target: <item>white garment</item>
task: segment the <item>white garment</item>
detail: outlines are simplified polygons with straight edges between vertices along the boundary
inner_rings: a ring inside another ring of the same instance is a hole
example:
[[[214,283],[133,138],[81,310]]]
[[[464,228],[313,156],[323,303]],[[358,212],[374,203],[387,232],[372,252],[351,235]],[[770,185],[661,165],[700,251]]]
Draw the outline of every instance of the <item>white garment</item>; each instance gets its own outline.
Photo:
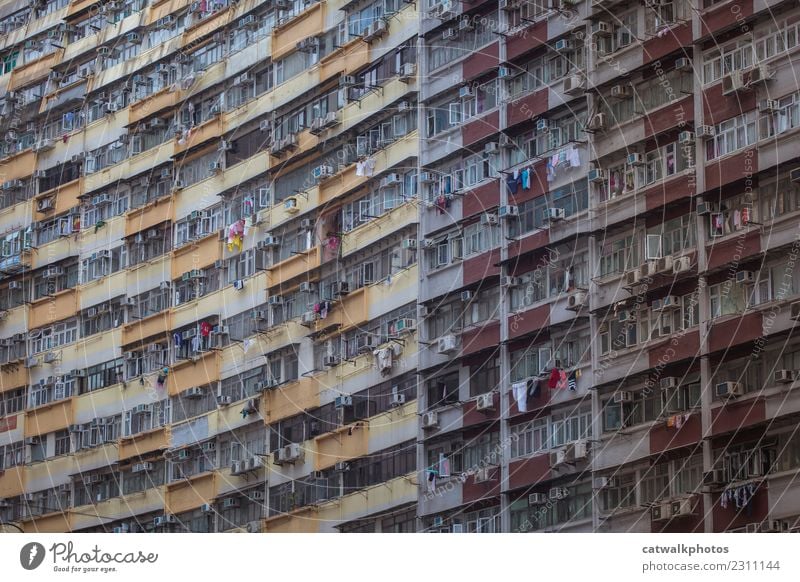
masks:
[[[368,158],[364,163],[364,175],[368,176],[372,176],[374,174],[374,170],[376,165],[375,158]]]
[[[364,171],[365,167],[365,166],[364,162],[358,161],[356,164],[356,175],[360,177],[365,175]]]
[[[244,353],[247,354],[254,345],[255,345],[256,341],[254,338],[246,338],[243,343]]]
[[[581,165],[580,158],[580,154],[578,148],[572,147],[568,152],[567,156],[571,167],[577,167]]]
[[[512,394],[517,404],[519,412],[523,413],[527,412],[527,381],[522,381],[511,384]]]
[[[390,348],[381,348],[383,349],[375,350],[373,353],[375,357],[378,370],[382,373],[389,371],[392,367],[393,354],[393,350]]]

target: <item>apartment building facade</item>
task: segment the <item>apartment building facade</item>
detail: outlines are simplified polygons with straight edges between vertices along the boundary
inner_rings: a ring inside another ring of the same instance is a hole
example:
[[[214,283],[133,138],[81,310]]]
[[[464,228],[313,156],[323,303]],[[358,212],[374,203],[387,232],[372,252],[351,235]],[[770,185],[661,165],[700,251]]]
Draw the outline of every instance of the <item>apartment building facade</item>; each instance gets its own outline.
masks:
[[[420,491],[418,526],[421,531],[472,532],[564,531],[661,532],[784,531],[798,527],[796,406],[793,325],[798,313],[796,220],[793,203],[798,183],[792,55],[796,54],[798,11],[793,2],[652,1],[526,2],[429,3],[438,18],[421,22],[420,99],[428,139],[420,147],[420,338],[425,349],[419,355],[421,429],[418,462],[427,479]]]
[[[0,464],[0,520],[28,531],[122,532],[309,531],[407,531],[415,527],[416,349],[416,89],[416,8],[404,2],[210,1],[57,2],[5,2],[2,6],[3,104],[2,305],[2,460]]]
[[[798,109],[791,60],[797,48],[800,12],[790,1],[549,2],[429,2],[381,1],[56,2],[7,2],[0,6],[2,173],[0,288],[0,521],[27,531],[267,532],[774,531],[799,526],[796,372],[800,369],[792,333],[800,284],[795,273]]]

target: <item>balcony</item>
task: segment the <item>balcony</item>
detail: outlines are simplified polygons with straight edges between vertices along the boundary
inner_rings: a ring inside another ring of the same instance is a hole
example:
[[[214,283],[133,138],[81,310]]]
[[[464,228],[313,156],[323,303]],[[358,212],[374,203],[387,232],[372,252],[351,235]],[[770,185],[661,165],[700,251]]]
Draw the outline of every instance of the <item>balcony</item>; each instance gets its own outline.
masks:
[[[187,360],[179,362],[173,366],[167,380],[167,384],[170,396],[173,396],[182,392],[189,388],[194,387],[202,386],[219,380],[220,374],[220,361],[219,352],[212,351],[198,356],[196,360]]]
[[[264,418],[273,423],[281,419],[296,415],[300,411],[312,409],[320,406],[320,400],[319,396],[321,382],[315,377],[302,377],[296,381],[286,384],[275,390],[267,391],[263,408]]]
[[[166,485],[166,496],[164,502],[166,512],[170,514],[177,514],[197,508],[204,504],[212,501],[216,495],[216,472],[204,472],[170,484]]]
[[[165,88],[131,104],[129,110],[128,125],[135,125],[147,118],[157,114],[165,110],[174,108],[183,101],[184,95],[182,91],[178,90],[174,90],[170,87]]]
[[[122,340],[123,346],[127,346],[131,344],[144,341],[157,336],[165,337],[171,327],[170,322],[171,319],[169,311],[164,311],[139,320],[124,326],[123,331]]]
[[[29,314],[29,329],[34,329],[60,321],[76,315],[78,306],[78,299],[76,289],[69,289],[58,293],[50,297],[44,297],[31,304]]]
[[[144,23],[148,25],[155,23],[156,21],[165,16],[172,14],[189,6],[192,2],[192,0],[154,0],[151,5]]]
[[[418,206],[416,201],[410,201],[405,203],[343,235],[341,249],[342,258],[362,249],[407,226],[418,223]]]
[[[315,438],[316,452],[314,456],[315,470],[323,470],[332,466],[341,461],[346,461],[366,455],[369,451],[369,423],[365,421],[360,421],[354,424],[342,427],[334,431]]]
[[[70,17],[99,3],[99,0],[72,0],[69,4],[67,12],[67,17]]]
[[[356,164],[352,164],[344,170],[319,185],[319,205],[326,205],[343,196],[363,185],[373,178],[366,176],[356,176]],[[376,161],[373,175],[377,175],[408,159],[416,156],[416,146],[418,138],[418,132],[414,131],[373,155]]]
[[[36,154],[30,148],[23,151],[13,154],[4,159],[3,165],[3,181],[8,181],[30,177],[36,168]]]
[[[369,304],[368,297],[368,287],[362,287],[340,298],[329,311],[328,316],[324,319],[317,320],[316,325],[316,329],[318,333],[328,330],[335,330],[339,333],[348,330],[365,323],[369,320],[368,315]]]
[[[82,529],[107,523],[111,520],[123,519],[158,511],[163,511],[164,506],[165,486],[160,486],[98,502],[94,504],[74,508],[71,517],[72,530]]]
[[[159,428],[129,437],[123,437],[119,442],[119,462],[150,453],[156,451],[169,449],[170,443],[170,432],[168,427],[159,427]]]
[[[232,17],[233,12],[229,6],[226,7],[205,18],[201,21],[189,27],[184,31],[181,44],[184,49],[189,48],[200,41],[204,37],[219,29],[221,30],[229,22]]]
[[[168,196],[157,200],[141,208],[130,211],[126,216],[126,220],[125,237],[130,236],[136,233],[153,227],[167,221],[172,221],[174,218],[174,200],[172,196]]]
[[[44,56],[23,65],[19,66],[12,71],[7,90],[14,91],[38,81],[44,80],[49,74],[52,68],[59,64],[62,61],[63,49],[57,49],[57,50]]]
[[[62,533],[72,531],[71,524],[71,510],[67,510],[54,512],[26,519],[22,523],[22,527],[25,533]]]
[[[337,74],[347,75],[367,65],[370,61],[370,48],[360,38],[356,38],[335,50],[321,59],[319,64],[320,70],[320,80],[323,82]]]
[[[40,221],[46,219],[47,217],[61,214],[79,205],[80,201],[79,197],[82,193],[83,189],[83,179],[79,178],[40,194],[35,198],[35,202],[49,198],[55,198],[52,210],[45,212],[40,212],[34,208],[35,220]]]
[[[25,468],[21,466],[16,466],[0,471],[0,498],[12,498],[21,495],[24,490]]]
[[[173,251],[173,258],[171,266],[172,272],[172,279],[179,278],[182,274],[195,269],[202,269],[211,266],[218,260],[222,258],[222,245],[216,232],[205,237],[185,245]]]
[[[317,533],[319,528],[319,508],[314,505],[309,505],[284,513],[280,513],[271,517],[262,520],[261,532],[280,533]]]
[[[88,84],[85,79],[57,89],[45,95],[40,108],[40,113],[44,113],[50,111],[63,107],[70,103],[82,101],[88,92]]]
[[[301,39],[321,36],[325,29],[325,2],[317,2],[284,24],[273,29],[272,40],[272,58],[273,62],[295,50],[297,42]]]
[[[27,410],[25,418],[25,433],[26,437],[43,435],[67,428],[69,425],[73,424],[73,415],[72,398],[52,402],[36,408]]]
[[[0,393],[27,385],[29,383],[28,374],[28,370],[22,366],[18,366],[13,369],[4,369],[0,375]]]
[[[318,246],[311,249],[296,254],[284,260],[270,268],[268,272],[268,280],[267,287],[272,288],[278,286],[284,287],[290,281],[300,276],[309,274],[311,271],[319,267],[321,263],[321,248]]]
[[[177,136],[174,141],[174,155],[176,156],[185,152],[192,148],[211,140],[220,138],[224,131],[224,126],[221,116],[216,116],[191,129],[188,137],[183,144],[179,143]]]

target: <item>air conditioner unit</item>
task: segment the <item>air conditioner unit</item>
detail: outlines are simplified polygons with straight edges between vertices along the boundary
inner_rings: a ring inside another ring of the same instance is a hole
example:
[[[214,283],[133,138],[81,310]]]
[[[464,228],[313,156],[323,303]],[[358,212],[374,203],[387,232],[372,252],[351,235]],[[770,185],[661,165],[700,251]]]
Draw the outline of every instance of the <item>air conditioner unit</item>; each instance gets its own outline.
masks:
[[[598,21],[591,24],[591,33],[594,35],[607,36],[611,35],[613,31],[613,27],[609,23],[602,21]]]
[[[561,500],[567,498],[569,495],[569,489],[564,487],[554,487],[549,490],[548,494],[548,498],[552,501]]]
[[[672,510],[670,502],[658,502],[651,507],[650,512],[651,516],[651,520],[655,522],[664,521],[668,521],[672,516]]]
[[[332,166],[328,165],[321,165],[316,167],[312,171],[312,176],[317,180],[329,177],[334,175],[334,170]]]
[[[547,214],[546,216],[549,222],[557,222],[565,219],[565,210],[562,208],[558,208],[552,207],[547,209]]]
[[[678,387],[679,383],[678,378],[674,377],[665,377],[661,379],[659,383],[661,390],[670,390]]]
[[[564,80],[563,87],[563,92],[567,94],[574,94],[584,89],[584,80],[582,76],[578,75],[573,75],[568,77]]]
[[[743,78],[743,74],[741,70],[736,70],[723,77],[722,84],[722,89],[723,95],[729,96],[745,88],[745,84]]]
[[[653,302],[652,307],[653,311],[669,311],[679,309],[681,309],[680,298],[676,296],[669,295],[662,298]]]
[[[234,399],[230,396],[226,395],[222,396],[218,396],[217,398],[217,402],[218,406],[226,406],[232,404],[233,400]]]
[[[37,201],[37,210],[40,212],[46,212],[54,209],[55,207],[54,202],[54,198],[50,197],[48,198],[44,198]]]
[[[438,428],[439,424],[438,413],[435,411],[431,411],[423,414],[422,417],[422,429],[429,429]]]
[[[438,339],[437,344],[437,352],[440,354],[448,354],[456,350],[457,344],[457,340],[455,335],[450,334],[442,337]]]
[[[341,395],[336,397],[334,401],[334,405],[336,409],[347,408],[352,407],[353,403],[352,396],[350,395]]]
[[[268,299],[268,304],[272,306],[276,306],[284,304],[283,297],[279,295],[271,295]]]
[[[409,318],[400,318],[395,323],[395,330],[397,333],[414,331],[416,328],[416,320]]]
[[[724,399],[731,399],[740,396],[744,393],[744,388],[742,384],[737,382],[722,382],[715,385],[715,392],[718,397]]]
[[[339,359],[337,356],[331,355],[326,355],[323,359],[323,365],[327,367],[333,367],[338,365],[339,363]]]
[[[554,468],[564,464],[567,462],[567,457],[565,448],[561,448],[550,452],[549,455],[549,463],[551,468]]]
[[[606,128],[606,117],[604,113],[598,113],[591,117],[587,125],[587,129],[591,131],[600,131]]]
[[[627,98],[631,96],[631,87],[628,85],[616,85],[611,88],[611,98]]]
[[[203,443],[201,447],[202,451],[205,452],[212,452],[216,451],[216,442],[214,441],[208,441],[204,443]]]
[[[295,443],[287,445],[281,449],[283,451],[282,455],[282,459],[284,462],[293,463],[298,460],[300,460],[302,455],[302,451],[300,445]]]
[[[676,59],[674,69],[680,71],[692,71],[693,67],[691,59],[684,57]]]
[[[724,470],[720,469],[716,469],[703,473],[702,480],[702,485],[711,487],[723,485],[725,482],[725,474]]]
[[[500,282],[502,287],[507,287],[511,288],[520,286],[522,283],[522,279],[518,277],[510,276],[502,276]]]
[[[634,398],[634,393],[629,391],[619,391],[614,394],[613,399],[614,404],[628,403],[633,402]]]
[[[693,515],[694,511],[695,503],[694,497],[686,497],[671,501],[671,517],[683,517]]]
[[[778,110],[780,106],[779,101],[766,99],[759,101],[758,106],[758,111],[764,113],[769,113],[774,112]]]
[[[44,278],[55,278],[64,275],[64,269],[59,266],[51,266],[46,268],[43,274]]]
[[[746,283],[752,283],[755,281],[756,277],[755,273],[751,271],[737,271],[736,274],[736,282],[741,284]]]
[[[581,440],[574,441],[572,445],[572,451],[573,449],[572,458],[574,460],[584,460],[588,458],[589,450],[589,441],[585,439],[579,439]]]
[[[627,286],[631,286],[637,284],[641,280],[642,276],[641,272],[638,268],[625,272],[625,282]]]
[[[769,66],[765,65],[756,65],[750,70],[749,75],[748,85],[752,85],[772,79],[773,73]]]
[[[680,257],[673,262],[673,268],[672,270],[675,275],[687,272],[691,269],[691,261],[689,257]]]
[[[588,298],[586,292],[582,291],[575,291],[569,295],[567,303],[567,309],[577,311],[586,306]]]
[[[345,281],[340,281],[332,284],[331,287],[332,294],[335,296],[341,296],[349,294],[349,283]]]
[[[545,118],[540,118],[536,120],[535,129],[538,131],[548,131],[550,128],[550,121]]]
[[[488,393],[479,395],[476,400],[475,409],[478,411],[495,411],[494,399],[494,395],[492,391]]]
[[[635,152],[628,154],[627,159],[627,164],[633,166],[638,166],[644,164],[644,156],[640,153]]]
[[[189,399],[198,399],[204,397],[204,391],[202,387],[192,387],[187,390],[183,393],[183,397]]]
[[[293,214],[299,211],[297,198],[293,197],[289,197],[284,200],[283,206],[284,210],[288,213]]]
[[[541,493],[532,493],[528,495],[528,504],[531,506],[547,504],[548,502],[548,498],[547,494]]]
[[[132,466],[132,473],[147,472],[153,470],[153,463],[149,462],[143,462],[141,463],[137,463]]]
[[[515,217],[519,216],[519,210],[518,206],[511,205],[498,206],[498,217],[504,219]]]
[[[715,135],[715,127],[708,125],[700,125],[695,127],[695,132],[696,136],[701,138],[712,137]]]
[[[597,168],[588,171],[588,178],[589,182],[596,183],[600,183],[606,180],[606,176],[604,170]]]
[[[392,394],[392,400],[391,405],[396,407],[405,404],[406,400],[406,396],[403,394],[398,394],[400,393],[396,394]]]

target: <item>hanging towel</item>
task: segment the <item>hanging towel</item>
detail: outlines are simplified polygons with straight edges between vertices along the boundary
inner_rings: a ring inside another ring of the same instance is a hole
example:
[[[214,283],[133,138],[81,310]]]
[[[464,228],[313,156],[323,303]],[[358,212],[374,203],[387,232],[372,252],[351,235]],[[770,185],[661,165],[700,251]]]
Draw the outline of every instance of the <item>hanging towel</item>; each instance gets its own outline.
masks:
[[[391,372],[393,361],[393,351],[389,348],[384,348],[373,351],[375,358],[377,367],[383,376]]]
[[[527,412],[528,383],[527,381],[526,381],[519,381],[521,382],[516,382],[511,385],[513,398],[516,402],[519,412],[523,413]]]

